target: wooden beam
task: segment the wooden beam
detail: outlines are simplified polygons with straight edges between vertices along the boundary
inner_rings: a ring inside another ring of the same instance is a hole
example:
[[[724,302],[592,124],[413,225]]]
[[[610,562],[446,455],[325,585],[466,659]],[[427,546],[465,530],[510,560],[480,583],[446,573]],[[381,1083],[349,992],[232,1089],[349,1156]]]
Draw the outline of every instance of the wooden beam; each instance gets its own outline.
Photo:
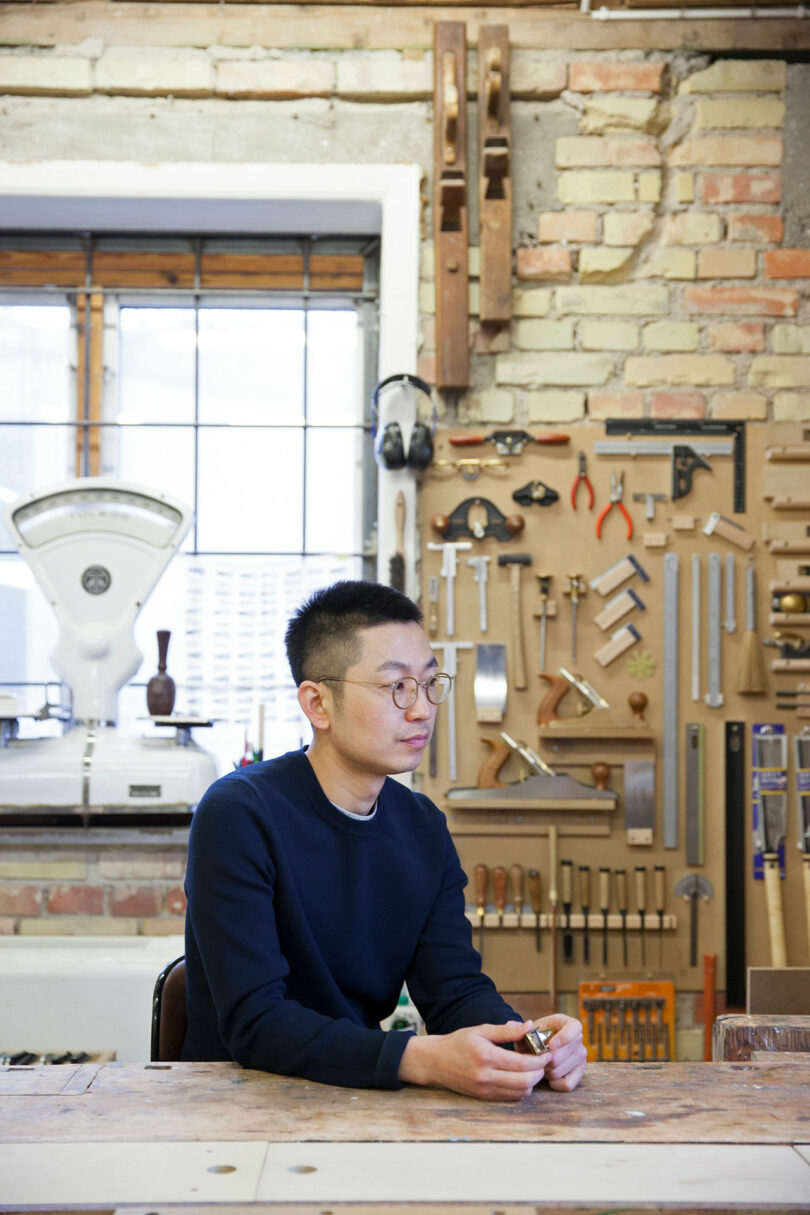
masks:
[[[735,16],[732,8],[727,19],[705,20],[688,17],[678,19],[601,21],[579,12],[576,7],[464,6],[405,5],[396,7],[356,3],[351,5],[231,4],[224,8],[215,3],[133,0],[113,5],[107,0],[60,0],[36,4],[19,0],[0,5],[0,21],[4,45],[46,47],[76,44],[91,36],[113,46],[198,47],[221,45],[236,49],[262,45],[278,49],[371,50],[376,49],[431,50],[435,20],[464,20],[470,46],[477,46],[480,26],[496,21],[509,24],[512,48],[567,51],[571,52],[632,49],[666,52],[680,49],[720,53],[747,52],[800,52],[810,50],[810,20],[759,17],[755,20]]]
[[[439,388],[465,388],[469,382],[468,296],[468,181],[466,145],[467,61],[465,28],[462,22],[436,22],[434,41],[434,117],[433,210],[435,261],[436,321],[436,383]]]
[[[101,468],[101,431],[103,375],[103,294],[98,292],[88,295],[82,293],[77,300],[77,334],[78,342],[76,402],[77,406],[77,421],[97,424],[76,427],[76,476],[99,476]]]
[[[490,25],[481,28],[478,55],[479,76],[478,101],[479,163],[480,319],[482,323],[504,324],[511,320],[512,220],[512,147],[510,113],[510,63],[508,26]]]
[[[5,248],[0,247],[0,285],[50,285],[91,290],[102,286],[110,289],[132,287],[161,290],[194,288],[195,282],[195,261],[193,252],[182,252],[93,250],[90,261],[90,286],[86,286],[87,254],[79,250]],[[301,290],[304,286],[304,260],[302,254],[216,253],[202,251],[199,286],[204,289]],[[315,254],[310,258],[309,287],[312,291],[361,291],[363,286],[364,263],[361,255]]]

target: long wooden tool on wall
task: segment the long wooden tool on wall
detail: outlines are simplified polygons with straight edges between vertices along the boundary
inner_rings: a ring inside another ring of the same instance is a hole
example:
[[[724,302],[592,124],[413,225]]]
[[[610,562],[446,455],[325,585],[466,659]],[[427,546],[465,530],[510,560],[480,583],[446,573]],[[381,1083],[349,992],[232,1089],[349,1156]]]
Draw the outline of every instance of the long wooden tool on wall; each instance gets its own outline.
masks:
[[[468,293],[468,182],[466,144],[466,27],[462,22],[436,22],[434,29],[434,227],[436,302],[436,383],[439,388],[465,388],[469,382]]]
[[[479,194],[480,250],[480,318],[483,323],[505,323],[511,319],[512,209],[510,94],[508,25],[482,25],[479,36]]]

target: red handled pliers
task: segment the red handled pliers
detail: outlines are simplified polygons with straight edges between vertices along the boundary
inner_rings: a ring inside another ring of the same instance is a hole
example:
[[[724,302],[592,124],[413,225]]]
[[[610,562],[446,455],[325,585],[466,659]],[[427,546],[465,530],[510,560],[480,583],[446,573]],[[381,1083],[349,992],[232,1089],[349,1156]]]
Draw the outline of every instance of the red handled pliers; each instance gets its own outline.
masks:
[[[577,493],[580,483],[584,483],[587,489],[589,497],[588,504],[588,510],[592,509],[594,502],[594,493],[592,485],[586,473],[586,459],[584,451],[578,454],[578,474],[573,484],[570,495],[572,507],[575,511],[577,508]]]
[[[596,520],[596,537],[600,540],[603,522],[614,506],[618,507],[626,522],[627,526],[626,539],[631,540],[633,533],[633,523],[622,502],[623,496],[623,472],[617,474],[611,471],[610,478],[610,489],[609,502],[603,509]]]

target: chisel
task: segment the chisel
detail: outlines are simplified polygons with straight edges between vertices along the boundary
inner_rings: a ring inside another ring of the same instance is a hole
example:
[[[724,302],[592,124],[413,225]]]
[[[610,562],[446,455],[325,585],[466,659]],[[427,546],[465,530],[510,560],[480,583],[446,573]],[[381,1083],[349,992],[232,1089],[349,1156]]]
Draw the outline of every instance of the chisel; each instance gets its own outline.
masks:
[[[571,622],[572,626],[571,639],[571,657],[574,662],[577,656],[577,620],[580,598],[586,594],[587,586],[580,574],[570,574],[568,578],[568,586],[563,593],[570,597],[571,607]]]
[[[474,874],[475,890],[479,928],[479,944],[478,951],[483,957],[484,933],[484,924],[486,909],[486,899],[489,874],[488,867],[484,864],[475,865]]]
[[[498,928],[503,927],[503,918],[505,913],[506,895],[506,872],[505,867],[499,865],[494,867],[492,871],[492,875],[494,899],[495,908],[498,915]]]
[[[516,919],[516,926],[520,928],[524,899],[523,892],[524,882],[523,867],[517,863],[510,866],[510,874],[512,901],[514,907]]]
[[[659,958],[659,967],[662,967],[665,902],[665,865],[655,865],[654,870],[654,881],[655,901],[658,918]]]
[[[615,870],[617,895],[617,905],[621,920],[622,951],[624,968],[628,966],[627,943],[627,888],[626,871],[623,867]]]
[[[549,591],[551,579],[551,575],[536,575],[539,584],[540,602],[540,664],[539,669],[541,673],[545,672],[546,640],[546,635],[548,611]]]
[[[583,916],[583,960],[585,964],[589,964],[589,923],[590,901],[590,887],[591,883],[590,872],[590,867],[586,865],[580,865],[579,870],[580,900]]]
[[[602,931],[603,937],[602,962],[606,967],[608,960],[608,917],[610,905],[610,884],[611,870],[606,867],[599,867],[599,886],[600,908],[602,916]]]
[[[557,848],[558,830],[556,824],[550,824],[549,830],[549,901],[551,912],[551,933],[550,966],[549,973],[550,977],[549,990],[552,1007],[556,1006],[557,985],[556,976],[556,926],[558,895],[556,882],[557,878]]]
[[[573,865],[571,860],[562,860],[560,864],[561,870],[561,901],[565,918],[562,942],[562,954],[564,962],[571,962],[573,958],[573,934],[571,930],[571,913],[573,897]]]
[[[529,869],[528,874],[529,894],[531,904],[535,914],[535,944],[537,952],[541,952],[541,935],[540,931],[541,925],[540,916],[542,908],[542,893],[540,872],[536,869]]]
[[[641,963],[642,967],[646,965],[645,954],[645,924],[646,902],[646,866],[635,866],[636,882],[636,899],[640,922]]]

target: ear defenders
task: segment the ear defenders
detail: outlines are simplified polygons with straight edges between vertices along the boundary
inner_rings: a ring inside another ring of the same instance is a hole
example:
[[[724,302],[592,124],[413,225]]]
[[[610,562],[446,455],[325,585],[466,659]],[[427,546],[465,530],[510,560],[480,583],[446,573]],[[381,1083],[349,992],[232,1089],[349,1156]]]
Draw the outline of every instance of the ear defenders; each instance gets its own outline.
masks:
[[[371,401],[371,420],[375,459],[381,467],[391,470],[401,469],[406,467],[420,472],[429,465],[433,457],[433,435],[436,425],[436,408],[429,385],[417,376],[406,373],[398,373],[385,378],[374,389]],[[402,422],[394,418],[378,429],[381,392],[394,385],[399,385],[403,390],[398,395],[397,405],[404,398],[409,419],[403,417]],[[432,421],[430,427],[418,418],[418,392],[424,393],[432,402]],[[401,426],[410,420],[410,432],[407,449]]]

